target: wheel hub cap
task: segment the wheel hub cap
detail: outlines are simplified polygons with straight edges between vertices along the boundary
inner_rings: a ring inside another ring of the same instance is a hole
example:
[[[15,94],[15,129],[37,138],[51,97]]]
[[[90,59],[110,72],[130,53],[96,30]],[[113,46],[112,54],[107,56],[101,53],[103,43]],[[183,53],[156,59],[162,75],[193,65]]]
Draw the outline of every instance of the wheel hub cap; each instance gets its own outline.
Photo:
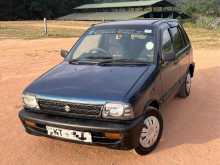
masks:
[[[146,118],[144,122],[144,127],[142,129],[140,137],[140,144],[145,148],[151,147],[156,141],[158,137],[160,128],[160,126],[159,122],[157,118],[153,116],[150,116]]]
[[[189,94],[191,87],[191,78],[190,74],[188,74],[186,80],[186,89]]]

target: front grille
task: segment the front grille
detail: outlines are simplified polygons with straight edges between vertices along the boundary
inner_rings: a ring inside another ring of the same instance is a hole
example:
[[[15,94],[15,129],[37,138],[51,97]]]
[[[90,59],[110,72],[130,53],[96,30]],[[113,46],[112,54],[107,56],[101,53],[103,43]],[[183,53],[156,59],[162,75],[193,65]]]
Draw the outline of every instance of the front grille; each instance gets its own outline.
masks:
[[[42,99],[38,99],[38,103],[41,111],[46,113],[53,114],[58,114],[66,116],[89,116],[87,117],[92,116],[97,117],[100,115],[102,107],[102,105],[87,104],[75,103],[68,102],[62,101],[58,101]],[[68,106],[69,108],[68,113],[65,109],[65,106]]]

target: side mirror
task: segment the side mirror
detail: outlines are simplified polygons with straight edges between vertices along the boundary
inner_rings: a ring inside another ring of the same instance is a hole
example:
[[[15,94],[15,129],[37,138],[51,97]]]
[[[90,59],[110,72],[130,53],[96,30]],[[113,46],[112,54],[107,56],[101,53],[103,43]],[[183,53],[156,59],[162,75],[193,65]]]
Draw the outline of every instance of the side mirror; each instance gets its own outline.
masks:
[[[67,50],[61,49],[60,54],[63,58],[65,58],[69,52]]]
[[[163,61],[168,62],[175,60],[176,56],[175,58],[175,53],[166,53],[168,54],[163,54]]]

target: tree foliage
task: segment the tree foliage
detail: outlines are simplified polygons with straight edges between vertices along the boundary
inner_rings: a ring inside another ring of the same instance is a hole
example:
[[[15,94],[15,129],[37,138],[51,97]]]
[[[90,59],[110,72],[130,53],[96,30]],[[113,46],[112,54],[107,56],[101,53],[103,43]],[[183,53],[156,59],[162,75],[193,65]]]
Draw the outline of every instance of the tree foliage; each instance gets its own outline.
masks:
[[[53,19],[73,12],[73,8],[80,5],[88,3],[112,2],[127,1],[135,1],[133,0],[0,0],[0,20],[22,20],[27,19],[31,20],[36,19],[41,19],[45,17],[49,19]],[[220,16],[220,0],[167,0],[174,3],[175,3],[180,10],[190,15],[214,16]]]
[[[74,7],[81,5],[85,3],[91,3],[94,1],[92,0],[79,0],[81,1],[73,0],[9,0],[5,1],[0,1],[0,20],[10,20],[37,19],[41,19],[45,17],[49,19],[53,19],[64,15],[72,12]]]

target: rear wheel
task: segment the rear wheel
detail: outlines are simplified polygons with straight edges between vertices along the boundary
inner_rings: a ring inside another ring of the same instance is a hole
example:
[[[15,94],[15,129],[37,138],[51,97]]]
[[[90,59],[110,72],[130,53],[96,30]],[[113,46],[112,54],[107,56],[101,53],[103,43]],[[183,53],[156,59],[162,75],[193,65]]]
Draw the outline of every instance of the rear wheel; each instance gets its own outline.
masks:
[[[184,82],[180,89],[179,93],[178,94],[179,97],[185,98],[189,96],[191,91],[191,85],[192,81],[191,80],[191,76],[189,72],[188,72]]]
[[[135,148],[135,150],[138,154],[143,155],[145,155],[149,153],[155,149],[158,144],[162,134],[163,126],[163,122],[162,117],[159,111],[159,110],[156,109],[152,107],[151,107],[147,109],[146,117],[143,122],[139,138],[139,143],[137,148]]]

